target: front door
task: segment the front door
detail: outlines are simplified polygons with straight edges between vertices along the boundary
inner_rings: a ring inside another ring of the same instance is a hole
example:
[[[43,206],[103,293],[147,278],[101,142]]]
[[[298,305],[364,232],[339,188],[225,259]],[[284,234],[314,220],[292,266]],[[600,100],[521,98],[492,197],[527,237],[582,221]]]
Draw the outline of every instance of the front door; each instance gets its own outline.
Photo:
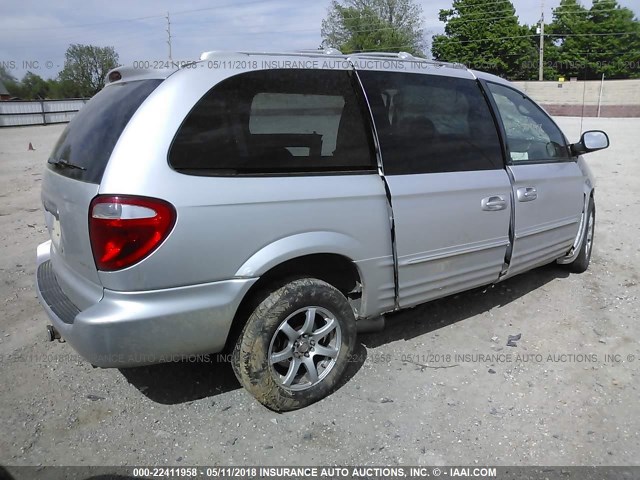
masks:
[[[583,191],[584,175],[570,154],[564,135],[551,119],[533,102],[521,93],[507,86],[488,82],[488,87],[495,102],[504,126],[508,151],[508,171],[512,179],[515,214],[514,243],[508,272],[510,276],[557,259],[569,251],[578,233],[584,204]]]

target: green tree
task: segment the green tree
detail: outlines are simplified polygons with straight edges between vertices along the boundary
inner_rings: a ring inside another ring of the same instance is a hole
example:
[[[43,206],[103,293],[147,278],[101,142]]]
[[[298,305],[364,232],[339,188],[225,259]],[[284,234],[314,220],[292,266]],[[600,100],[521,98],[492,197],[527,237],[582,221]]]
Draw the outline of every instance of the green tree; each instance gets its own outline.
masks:
[[[50,98],[49,94],[50,92],[50,86],[48,82],[38,75],[28,71],[24,76],[20,83],[22,93],[20,96],[24,99],[41,99]]]
[[[440,10],[438,19],[445,23],[445,34],[433,36],[432,51],[433,57],[439,60],[463,63],[471,67],[515,79],[530,78],[534,67],[537,72],[537,49],[532,41],[532,31],[530,27],[520,25],[513,5],[510,0],[501,0],[488,2],[483,0],[454,0],[451,8]]]
[[[381,51],[396,52],[403,51],[422,56],[424,45],[422,11],[421,7],[410,0],[333,0],[326,18],[322,21],[321,34],[323,39],[322,46],[337,48],[345,53],[368,51]]]
[[[59,76],[59,80],[64,86],[65,93],[73,97],[89,97],[95,95],[98,91],[104,87],[104,83],[107,72],[117,66],[119,58],[113,47],[100,47],[89,45],[72,44],[68,48],[65,54],[65,65]]]
[[[14,82],[17,80],[16,79],[4,66],[0,64],[0,81],[1,81],[5,84],[9,82]]]
[[[576,0],[561,0],[560,4],[553,12],[553,20],[547,29],[551,37],[545,57],[554,68],[558,75],[583,79],[598,79],[603,73],[608,78],[627,78],[640,77],[640,23],[630,9],[622,7],[614,0],[594,0],[589,11]]]
[[[61,80],[58,76],[58,79],[53,79],[49,80],[50,88],[50,94],[51,98],[57,99],[66,98],[80,98],[85,96],[79,87],[73,82],[69,80]]]
[[[21,89],[19,82],[16,79],[3,65],[0,65],[0,80],[7,90],[11,96],[20,97]]]

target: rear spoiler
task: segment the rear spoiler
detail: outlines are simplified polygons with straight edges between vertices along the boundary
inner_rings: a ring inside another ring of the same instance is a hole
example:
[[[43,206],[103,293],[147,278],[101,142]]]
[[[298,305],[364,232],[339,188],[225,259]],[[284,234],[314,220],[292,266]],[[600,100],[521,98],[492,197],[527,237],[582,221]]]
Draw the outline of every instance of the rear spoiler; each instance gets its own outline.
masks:
[[[179,63],[175,62],[168,61],[164,62],[140,62],[145,68],[138,66],[120,66],[113,69],[108,72],[105,77],[105,85],[123,82],[152,79],[159,79],[163,80],[183,67],[188,64],[183,62]],[[157,66],[159,68],[153,68]]]

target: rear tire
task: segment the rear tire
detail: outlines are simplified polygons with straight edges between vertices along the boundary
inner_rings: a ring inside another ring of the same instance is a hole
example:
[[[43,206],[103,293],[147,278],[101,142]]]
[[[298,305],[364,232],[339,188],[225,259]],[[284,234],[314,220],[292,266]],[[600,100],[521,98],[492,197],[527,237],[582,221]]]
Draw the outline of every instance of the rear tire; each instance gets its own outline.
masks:
[[[334,287],[318,279],[305,278],[292,281],[272,292],[262,300],[250,316],[234,348],[232,365],[239,382],[262,404],[275,411],[289,411],[305,407],[329,395],[337,386],[345,370],[356,340],[356,325],[353,312],[345,296]]]
[[[595,205],[593,197],[590,197],[587,213],[587,224],[585,233],[578,256],[569,264],[567,264],[567,268],[574,273],[584,273],[588,268],[593,248],[593,244],[595,229]]]

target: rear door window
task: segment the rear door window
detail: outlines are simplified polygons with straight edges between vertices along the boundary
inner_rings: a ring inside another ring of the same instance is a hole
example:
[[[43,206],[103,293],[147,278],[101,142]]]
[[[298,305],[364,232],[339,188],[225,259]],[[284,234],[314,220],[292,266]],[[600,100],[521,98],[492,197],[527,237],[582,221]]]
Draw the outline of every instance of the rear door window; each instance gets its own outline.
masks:
[[[495,123],[487,102],[477,82],[473,80],[422,74],[370,71],[360,71],[360,75],[372,109],[381,147],[385,174],[393,175],[498,169],[503,168],[503,155]]]
[[[362,108],[353,88],[349,72],[334,70],[275,69],[243,73],[226,79],[207,93],[188,115],[177,133],[169,154],[169,162],[173,168],[184,173],[200,175],[243,174],[282,174],[291,173],[370,170],[374,167],[370,136],[364,121]]]
[[[122,132],[133,115],[142,103],[163,80],[143,80],[109,85],[97,94],[76,114],[62,134],[57,143],[50,158],[51,162],[66,162],[82,168],[60,168],[50,164],[49,168],[54,169],[59,174],[90,183],[100,183],[111,154]]]

